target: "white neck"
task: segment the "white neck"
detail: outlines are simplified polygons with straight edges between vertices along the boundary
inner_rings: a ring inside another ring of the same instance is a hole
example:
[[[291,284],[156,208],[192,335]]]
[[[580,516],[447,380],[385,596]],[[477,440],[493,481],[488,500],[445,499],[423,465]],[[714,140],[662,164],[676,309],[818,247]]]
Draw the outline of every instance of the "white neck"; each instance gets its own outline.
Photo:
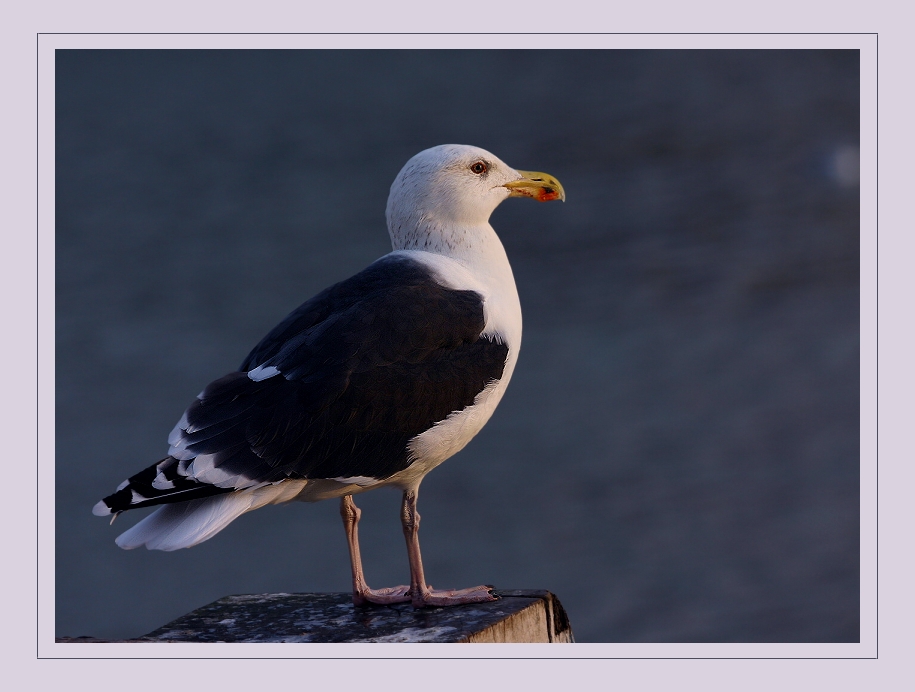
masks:
[[[390,219],[389,224],[389,232],[393,250],[419,250],[447,256],[465,263],[487,264],[492,254],[507,259],[501,242],[494,230],[488,222],[470,224],[450,222],[445,223],[418,212],[403,219]]]

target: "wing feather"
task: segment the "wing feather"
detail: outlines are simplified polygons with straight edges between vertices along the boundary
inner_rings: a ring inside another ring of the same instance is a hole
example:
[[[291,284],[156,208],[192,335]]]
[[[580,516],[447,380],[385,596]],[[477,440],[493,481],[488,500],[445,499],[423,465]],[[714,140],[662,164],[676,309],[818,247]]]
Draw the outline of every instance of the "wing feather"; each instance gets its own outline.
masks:
[[[136,507],[177,501],[258,487],[288,479],[323,479],[345,477],[387,478],[410,465],[407,442],[450,414],[472,404],[476,395],[502,374],[509,348],[499,340],[481,336],[485,326],[482,296],[475,292],[450,289],[437,283],[428,269],[413,259],[388,256],[348,280],[327,289],[289,315],[252,350],[239,370],[211,383],[186,412],[170,438],[172,456],[130,478],[128,485],[103,501],[114,512]],[[280,374],[252,378],[246,373],[257,368],[275,368]]]

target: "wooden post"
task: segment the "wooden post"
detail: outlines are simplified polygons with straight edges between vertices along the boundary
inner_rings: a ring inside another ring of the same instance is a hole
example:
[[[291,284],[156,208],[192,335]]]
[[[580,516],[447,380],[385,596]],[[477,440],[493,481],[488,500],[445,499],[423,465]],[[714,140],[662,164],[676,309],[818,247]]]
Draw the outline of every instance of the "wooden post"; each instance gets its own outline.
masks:
[[[540,590],[496,591],[500,599],[494,602],[459,606],[415,609],[409,604],[355,607],[350,593],[314,594],[273,594],[228,596],[187,614],[144,636],[128,641],[139,642],[379,642],[497,643],[502,642],[531,643],[570,643],[574,641],[569,620],[558,599],[551,592]],[[57,638],[57,642],[96,642],[103,641],[89,637]]]

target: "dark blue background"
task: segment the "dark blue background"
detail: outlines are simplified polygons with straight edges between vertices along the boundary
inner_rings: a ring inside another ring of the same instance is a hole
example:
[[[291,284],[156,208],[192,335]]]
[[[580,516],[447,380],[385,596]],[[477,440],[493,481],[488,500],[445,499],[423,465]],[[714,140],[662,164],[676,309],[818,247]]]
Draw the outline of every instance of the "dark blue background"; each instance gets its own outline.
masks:
[[[512,261],[524,311],[524,343],[512,384],[491,422],[469,447],[426,478],[420,498],[427,577],[437,588],[492,583],[499,588],[550,588],[566,606],[579,642],[857,642],[859,634],[859,202],[853,167],[859,128],[858,53],[854,51],[58,51],[56,55],[57,635],[138,636],[219,597],[236,593],[344,591],[350,587],[346,549],[335,502],[267,508],[241,518],[214,539],[192,549],[169,553],[118,550],[112,539],[136,519],[128,513],[109,528],[90,508],[127,476],[164,455],[166,435],[204,384],[236,367],[261,336],[297,304],[389,251],[383,211],[390,183],[408,157],[432,145],[451,142],[481,145],[517,168],[547,171],[563,181],[567,204],[504,203],[492,218]],[[370,584],[385,587],[408,579],[395,491],[361,496],[363,553]]]

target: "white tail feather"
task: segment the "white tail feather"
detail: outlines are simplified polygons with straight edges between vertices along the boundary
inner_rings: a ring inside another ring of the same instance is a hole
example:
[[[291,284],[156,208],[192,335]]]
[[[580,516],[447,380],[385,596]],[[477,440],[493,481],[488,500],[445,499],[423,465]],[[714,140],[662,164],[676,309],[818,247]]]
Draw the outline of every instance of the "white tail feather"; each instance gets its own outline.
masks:
[[[270,503],[287,501],[293,498],[304,485],[304,481],[287,482],[178,503],[163,505],[116,538],[117,545],[124,549],[133,549],[144,545],[151,550],[171,551],[196,545],[212,537],[242,514]]]

